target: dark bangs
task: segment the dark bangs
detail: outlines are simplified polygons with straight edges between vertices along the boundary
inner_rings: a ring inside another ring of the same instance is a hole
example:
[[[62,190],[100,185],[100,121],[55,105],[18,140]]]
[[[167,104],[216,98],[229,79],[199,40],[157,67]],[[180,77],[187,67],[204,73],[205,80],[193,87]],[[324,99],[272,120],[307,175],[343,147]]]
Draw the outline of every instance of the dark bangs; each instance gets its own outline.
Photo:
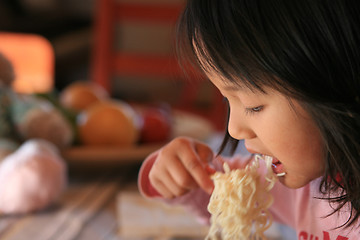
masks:
[[[340,100],[349,103],[358,95],[359,85],[354,88],[352,79],[358,78],[359,68],[358,32],[359,16],[357,6],[351,6],[349,2],[341,0],[329,0],[325,1],[315,0],[290,1],[286,0],[189,0],[178,25],[177,50],[181,62],[189,62],[198,66],[204,71],[213,70],[226,80],[236,84],[243,84],[250,88],[261,89],[264,85],[272,88],[290,97],[307,102],[330,103],[336,103]],[[344,79],[341,85],[339,79]]]
[[[261,58],[266,54],[258,51],[266,47],[262,40],[264,36],[247,20],[248,15],[241,19],[238,17],[247,13],[239,13],[242,7],[232,5],[239,5],[241,1],[225,1],[189,1],[188,5],[179,21],[177,43],[177,51],[180,61],[183,66],[189,63],[205,72],[213,71],[223,78],[224,81],[229,81],[234,84],[242,84],[251,89],[263,91],[262,86],[270,86],[276,89],[283,84],[278,83],[278,79],[273,77],[273,73],[266,67],[265,60]]]

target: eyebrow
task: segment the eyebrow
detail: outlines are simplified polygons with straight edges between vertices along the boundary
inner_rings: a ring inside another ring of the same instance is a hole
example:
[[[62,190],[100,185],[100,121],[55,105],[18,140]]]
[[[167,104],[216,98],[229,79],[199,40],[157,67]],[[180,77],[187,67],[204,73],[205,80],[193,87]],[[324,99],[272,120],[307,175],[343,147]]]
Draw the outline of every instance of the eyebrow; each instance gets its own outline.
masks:
[[[223,78],[221,79],[223,83],[223,89],[227,91],[243,91],[247,89],[250,89],[245,85],[247,84],[231,81],[227,80]]]
[[[241,91],[245,89],[245,86],[244,86],[237,84],[233,84],[229,85],[227,84],[225,85],[224,86],[224,90],[229,91]]]
[[[263,89],[251,88],[248,87],[243,84],[225,84],[223,88],[224,88],[225,91],[232,91],[232,92],[236,91],[240,91],[244,92],[249,91],[256,93],[255,92],[266,94],[268,94]]]
[[[232,86],[226,85],[224,88],[225,90],[230,91],[236,91],[244,89],[243,87],[237,86]]]

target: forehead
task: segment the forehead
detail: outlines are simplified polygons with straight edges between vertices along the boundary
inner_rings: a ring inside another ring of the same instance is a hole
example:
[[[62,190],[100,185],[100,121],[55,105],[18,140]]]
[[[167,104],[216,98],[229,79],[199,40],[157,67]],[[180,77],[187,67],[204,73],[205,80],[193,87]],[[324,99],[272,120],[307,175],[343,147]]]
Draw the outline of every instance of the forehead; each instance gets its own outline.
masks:
[[[209,69],[206,69],[205,74],[210,81],[221,91],[232,92],[244,92],[259,93],[263,94],[267,92],[272,90],[270,87],[263,85],[260,86],[255,84],[251,84],[249,80],[245,79],[241,76],[231,76],[231,78],[230,79],[225,76],[221,73],[215,69],[211,68],[207,68]]]
[[[229,80],[225,78],[221,75],[215,74],[217,73],[214,73],[207,75],[209,80],[218,88],[221,93],[225,96],[228,94],[254,94],[259,96],[262,95],[266,95],[270,92],[272,92],[275,90],[268,87],[264,86],[260,88],[246,84],[244,80],[239,79],[238,81],[234,82],[233,80]]]
[[[208,49],[206,47],[205,40],[204,40],[196,35],[192,40],[192,45],[193,53],[201,69],[204,73],[217,87],[220,86],[225,89],[230,90],[245,90],[255,92],[260,92],[265,93],[264,88],[271,88],[272,77],[265,73],[260,69],[254,69],[254,68],[250,71],[247,66],[243,65],[242,68],[238,66],[234,68],[235,64],[231,62],[220,57],[216,59],[216,54],[210,54]]]

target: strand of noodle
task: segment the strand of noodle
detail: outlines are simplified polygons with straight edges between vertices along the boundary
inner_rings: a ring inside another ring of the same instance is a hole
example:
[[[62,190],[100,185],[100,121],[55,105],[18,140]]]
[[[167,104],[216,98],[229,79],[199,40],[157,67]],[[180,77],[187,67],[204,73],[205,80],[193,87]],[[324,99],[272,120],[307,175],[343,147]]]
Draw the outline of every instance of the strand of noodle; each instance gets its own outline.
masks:
[[[272,225],[272,217],[270,213],[267,209],[271,206],[273,199],[269,192],[274,185],[277,178],[271,168],[272,158],[268,156],[261,157],[260,155],[256,155],[254,160],[243,169],[230,170],[228,164],[224,162],[224,173],[216,172],[212,177],[214,184],[214,190],[207,208],[211,214],[211,224],[209,232],[206,239],[211,240],[221,239],[225,240],[232,239],[266,239],[264,232]],[[267,185],[261,181],[261,177],[257,170],[259,167],[259,160],[265,160],[267,171],[265,178]]]

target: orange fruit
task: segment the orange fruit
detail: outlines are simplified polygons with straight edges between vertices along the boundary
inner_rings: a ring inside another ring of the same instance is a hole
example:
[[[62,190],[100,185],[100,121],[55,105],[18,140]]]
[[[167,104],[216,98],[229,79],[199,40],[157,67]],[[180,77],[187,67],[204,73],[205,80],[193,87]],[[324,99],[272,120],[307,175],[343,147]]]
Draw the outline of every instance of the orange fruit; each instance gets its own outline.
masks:
[[[71,110],[78,112],[85,109],[95,103],[101,101],[99,100],[107,99],[109,96],[105,89],[99,85],[91,82],[74,82],[61,91],[59,97],[60,104],[64,107]]]
[[[80,142],[85,145],[100,146],[131,146],[137,142],[139,135],[139,119],[132,107],[123,101],[117,100],[108,100],[96,103],[79,113],[77,117],[77,123],[79,138]]]

